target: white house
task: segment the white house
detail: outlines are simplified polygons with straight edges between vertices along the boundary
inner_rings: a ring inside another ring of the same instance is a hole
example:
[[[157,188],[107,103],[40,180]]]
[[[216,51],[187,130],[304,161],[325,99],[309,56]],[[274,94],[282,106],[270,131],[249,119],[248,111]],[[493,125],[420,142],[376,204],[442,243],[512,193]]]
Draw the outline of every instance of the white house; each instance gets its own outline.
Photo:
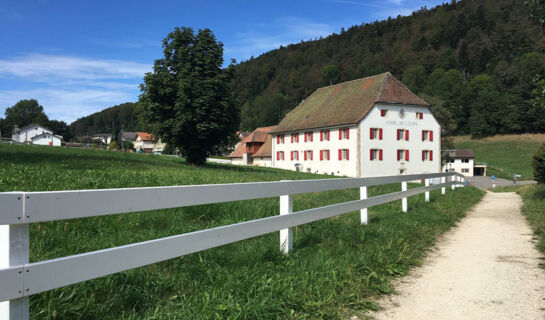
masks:
[[[439,172],[441,168],[440,141],[440,125],[429,110],[429,104],[417,96],[388,72],[383,74],[350,81],[318,89],[284,117],[278,126],[271,132],[273,140],[272,149],[272,167],[316,173],[356,177],[362,177]]]
[[[61,146],[62,136],[56,135],[50,130],[38,124],[31,124],[21,128],[15,128],[13,132],[12,139],[13,141],[21,143],[28,143],[33,144],[44,145]]]
[[[475,156],[472,149],[457,149],[455,150],[447,150],[443,151],[446,155],[446,161],[443,166],[442,171],[447,172],[457,172],[463,174],[464,176],[471,177],[475,175],[486,176],[486,165],[475,165],[474,160]]]
[[[32,144],[39,145],[57,146],[61,146],[62,138],[62,136],[61,136],[46,132],[35,136],[31,138]]]
[[[270,126],[268,127],[262,127],[256,128],[253,132],[242,138],[241,143],[237,144],[236,148],[229,156],[232,164],[245,165],[253,165],[267,167],[272,167],[271,156],[271,151],[272,141],[270,133],[276,126]]]
[[[135,141],[134,142],[134,149],[136,150],[140,150],[146,153],[150,153],[154,151],[154,148],[157,141],[153,135],[149,133],[143,132],[136,132],[137,136]]]

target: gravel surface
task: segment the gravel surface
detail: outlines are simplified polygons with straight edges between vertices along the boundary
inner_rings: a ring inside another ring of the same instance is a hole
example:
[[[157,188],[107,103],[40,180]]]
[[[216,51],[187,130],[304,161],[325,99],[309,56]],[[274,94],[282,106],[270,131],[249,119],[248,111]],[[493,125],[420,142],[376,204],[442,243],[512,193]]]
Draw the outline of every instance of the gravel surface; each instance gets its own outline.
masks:
[[[472,186],[485,190],[492,187],[494,183],[497,186],[512,186],[514,185],[512,180],[508,180],[500,178],[496,178],[493,184],[491,177],[485,176],[476,176],[472,177],[466,177],[466,179],[470,184]],[[534,184],[537,182],[533,180],[525,180],[521,181],[517,181],[517,184],[521,185],[526,184]]]
[[[379,319],[545,319],[545,270],[538,267],[539,262],[543,262],[541,254],[537,251],[531,230],[520,212],[522,201],[516,193],[494,193],[488,192],[480,203],[472,209],[464,219],[439,242],[438,248],[431,253],[422,267],[418,268],[400,280],[396,287],[398,294],[389,296],[379,302],[385,309],[370,316]]]

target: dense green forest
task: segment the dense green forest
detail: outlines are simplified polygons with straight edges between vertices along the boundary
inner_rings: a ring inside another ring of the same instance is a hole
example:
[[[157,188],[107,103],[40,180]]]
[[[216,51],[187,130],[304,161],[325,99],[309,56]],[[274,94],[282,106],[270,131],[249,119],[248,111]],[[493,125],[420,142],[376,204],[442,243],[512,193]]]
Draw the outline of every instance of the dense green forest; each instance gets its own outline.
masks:
[[[88,116],[80,118],[70,124],[69,129],[73,136],[76,137],[101,133],[111,133],[118,137],[121,130],[128,131],[142,131],[135,113],[135,109],[136,103],[128,102],[114,106],[92,114]]]
[[[238,100],[242,103],[241,128],[247,131],[259,126],[275,124],[287,112],[295,107],[299,101],[321,86],[390,71],[412,90],[448,113],[442,116],[447,122],[449,116],[454,120],[452,124],[442,123],[449,133],[463,134],[468,133],[478,136],[500,133],[545,132],[545,113],[539,98],[544,82],[539,80],[545,75],[545,41],[541,27],[530,20],[528,10],[523,0],[463,0],[451,2],[431,9],[423,8],[408,16],[355,26],[328,37],[282,47],[236,65],[237,73],[232,85]]]

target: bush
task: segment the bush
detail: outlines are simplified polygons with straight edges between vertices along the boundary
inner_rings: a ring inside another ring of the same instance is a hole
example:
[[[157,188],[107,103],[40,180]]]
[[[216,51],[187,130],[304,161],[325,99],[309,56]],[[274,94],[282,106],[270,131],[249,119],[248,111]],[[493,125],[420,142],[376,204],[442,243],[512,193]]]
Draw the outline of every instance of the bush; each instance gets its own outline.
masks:
[[[111,150],[118,150],[119,148],[118,143],[117,145],[116,141],[112,141],[108,149]]]
[[[545,183],[545,142],[537,151],[534,156],[532,161],[532,165],[534,172],[534,176],[537,182],[540,183]]]

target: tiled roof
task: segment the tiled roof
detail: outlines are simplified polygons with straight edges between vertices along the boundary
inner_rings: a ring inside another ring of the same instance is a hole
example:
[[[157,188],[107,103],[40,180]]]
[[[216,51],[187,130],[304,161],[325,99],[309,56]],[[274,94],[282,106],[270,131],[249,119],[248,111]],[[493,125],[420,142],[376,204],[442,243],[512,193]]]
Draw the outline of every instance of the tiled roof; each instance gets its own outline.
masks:
[[[235,149],[228,157],[231,158],[242,158],[245,151],[246,147],[244,143],[240,143]]]
[[[475,156],[472,149],[458,149],[454,150],[449,150],[450,152],[450,157],[455,158],[475,158]]]
[[[355,124],[362,120],[377,102],[395,104],[429,106],[429,104],[417,96],[392,75],[388,72],[382,74],[350,81],[318,89],[303,101],[293,110],[287,114],[273,132],[284,132],[332,126],[350,124]]]
[[[261,157],[271,157],[272,153],[272,136],[269,134],[268,133],[265,142],[257,152],[252,155],[252,158]]]
[[[137,136],[138,136],[143,140],[150,141],[154,141],[155,139],[155,138],[152,134],[144,132],[136,132]]]
[[[251,133],[246,137],[242,139],[242,142],[246,143],[251,142],[265,142],[268,134],[271,130],[275,128],[277,126],[271,126],[267,127],[261,127],[257,128]]]
[[[137,133],[135,132],[129,132],[127,131],[122,133],[122,139],[131,140],[135,140],[137,136]]]

